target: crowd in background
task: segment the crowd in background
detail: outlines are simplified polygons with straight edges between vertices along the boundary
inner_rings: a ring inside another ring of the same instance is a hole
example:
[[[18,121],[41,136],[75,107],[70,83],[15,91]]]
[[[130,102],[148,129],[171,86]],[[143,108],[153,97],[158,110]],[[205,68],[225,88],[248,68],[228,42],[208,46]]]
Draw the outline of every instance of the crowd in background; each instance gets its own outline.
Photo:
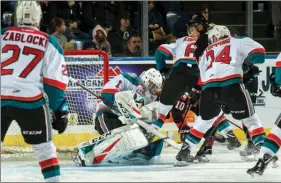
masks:
[[[141,17],[142,19],[141,3],[136,1],[127,2],[117,1],[45,1],[40,1],[43,15],[40,27],[41,31],[46,32],[55,36],[61,46],[66,50],[83,49],[94,49],[103,50],[111,56],[119,57],[124,56],[128,57],[141,56],[141,30]],[[191,12],[186,12],[182,10],[182,2],[178,1],[148,1],[149,33],[149,52],[152,56],[155,50],[160,44],[173,42],[175,38],[187,35],[186,26],[192,14]],[[281,2],[272,2],[272,6],[271,10],[275,12],[271,22],[272,28],[272,36],[281,38]],[[1,6],[2,28],[13,25],[13,20],[12,16],[14,11],[14,1],[6,2],[1,1]],[[202,4],[201,9],[196,10],[192,13],[201,12],[206,18],[210,19],[208,4]],[[173,21],[169,20],[169,15],[175,13],[180,17],[175,24],[171,25]]]

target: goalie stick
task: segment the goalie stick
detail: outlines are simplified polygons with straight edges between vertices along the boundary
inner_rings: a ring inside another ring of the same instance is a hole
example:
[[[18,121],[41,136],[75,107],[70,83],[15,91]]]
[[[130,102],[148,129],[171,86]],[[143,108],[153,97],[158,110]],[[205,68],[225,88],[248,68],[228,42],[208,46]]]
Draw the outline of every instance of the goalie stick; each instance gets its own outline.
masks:
[[[162,140],[169,144],[175,148],[179,150],[181,149],[181,144],[179,144],[177,143],[167,136],[161,133],[161,132],[154,128],[149,125],[136,117],[136,123],[148,131],[152,133],[160,138],[160,140]],[[77,80],[71,77],[69,77],[69,80],[82,88],[86,91],[90,93],[96,97],[96,98],[100,99],[113,110],[120,115],[123,116],[123,113],[118,110],[112,103],[108,101],[104,98],[96,94],[92,91],[80,83],[79,80]],[[134,109],[133,107],[132,111],[136,111],[135,107]],[[136,114],[141,113],[138,111],[134,114],[138,113]],[[133,115],[135,116],[137,115]]]

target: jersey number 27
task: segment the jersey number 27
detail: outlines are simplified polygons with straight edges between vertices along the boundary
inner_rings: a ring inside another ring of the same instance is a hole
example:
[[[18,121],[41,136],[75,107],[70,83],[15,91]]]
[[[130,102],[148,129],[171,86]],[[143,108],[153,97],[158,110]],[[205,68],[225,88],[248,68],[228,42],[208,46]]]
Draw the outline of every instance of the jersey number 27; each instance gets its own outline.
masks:
[[[1,63],[1,75],[12,75],[14,70],[12,69],[5,69],[5,67],[6,67],[20,60],[19,59],[20,54],[27,55],[33,55],[35,56],[31,61],[23,70],[19,76],[19,77],[24,78],[26,78],[30,73],[42,59],[44,56],[44,52],[40,50],[30,47],[25,46],[22,51],[22,53],[21,54],[21,49],[16,45],[5,45],[2,49],[2,53],[6,53],[10,51],[12,51],[12,57],[9,58]]]

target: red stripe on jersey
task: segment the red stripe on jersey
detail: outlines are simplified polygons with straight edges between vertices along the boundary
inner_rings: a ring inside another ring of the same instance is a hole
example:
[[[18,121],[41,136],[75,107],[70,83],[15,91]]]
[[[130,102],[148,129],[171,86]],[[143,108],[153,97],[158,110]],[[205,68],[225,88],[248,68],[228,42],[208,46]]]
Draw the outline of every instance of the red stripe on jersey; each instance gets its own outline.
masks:
[[[104,89],[100,92],[103,93],[116,93],[120,91],[118,89],[114,89],[106,88],[108,89]]]
[[[52,158],[50,159],[44,160],[40,162],[39,162],[41,169],[51,166],[58,165],[59,163],[57,158]]]
[[[37,34],[43,36],[47,39],[48,39],[48,35],[45,33],[31,28],[23,27],[10,27],[5,30],[7,31],[15,31],[29,33],[33,34]]]
[[[276,64],[277,67],[281,67],[281,61],[277,61]]]
[[[272,140],[276,142],[280,147],[281,145],[281,139],[274,134],[272,134],[270,133],[267,137],[267,138]]]
[[[256,53],[265,53],[266,52],[264,48],[255,48],[257,49],[253,49],[249,54]]]
[[[242,78],[242,75],[238,74],[232,74],[234,75],[230,75],[225,77],[219,78],[211,79],[205,82],[202,82],[202,85],[204,85],[210,82],[223,81],[233,78],[238,78],[236,77]]]
[[[191,134],[199,138],[202,138],[204,135],[204,133],[202,133],[193,128],[190,130],[190,132]]]
[[[56,80],[48,78],[43,77],[43,83],[47,84],[54,87],[58,88],[62,90],[65,90],[67,86],[66,84]]]
[[[263,127],[259,127],[259,128],[253,130],[249,132],[249,133],[251,137],[256,135],[264,133],[264,128]]]
[[[159,50],[163,51],[168,54],[171,60],[173,60],[173,55],[169,50],[162,46],[160,46],[156,49]]]
[[[40,94],[33,97],[23,97],[15,96],[5,95],[1,95],[1,99],[13,100],[26,101],[35,101],[43,97],[43,95],[41,92]]]

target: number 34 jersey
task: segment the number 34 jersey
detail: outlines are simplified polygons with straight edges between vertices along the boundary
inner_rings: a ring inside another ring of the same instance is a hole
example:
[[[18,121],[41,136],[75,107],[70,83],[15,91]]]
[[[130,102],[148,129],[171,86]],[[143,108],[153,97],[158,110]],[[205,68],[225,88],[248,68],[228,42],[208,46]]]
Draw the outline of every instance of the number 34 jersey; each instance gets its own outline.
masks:
[[[1,106],[12,106],[21,108],[32,109],[40,107],[46,102],[43,93],[47,94],[49,101],[49,106],[54,112],[58,109],[62,102],[64,97],[66,87],[68,83],[68,79],[63,50],[53,36],[50,36],[45,33],[41,32],[36,28],[31,26],[22,26],[18,27],[11,27],[7,29],[1,37]]]
[[[202,56],[199,60],[199,64],[198,64],[200,71],[200,76],[203,90],[209,87],[222,87],[230,85],[236,83],[242,83],[243,75],[242,65],[246,57],[249,57],[251,63],[255,64],[264,63],[265,59],[265,50],[262,45],[247,37],[231,37],[229,38],[223,39],[208,46],[205,50]]]

